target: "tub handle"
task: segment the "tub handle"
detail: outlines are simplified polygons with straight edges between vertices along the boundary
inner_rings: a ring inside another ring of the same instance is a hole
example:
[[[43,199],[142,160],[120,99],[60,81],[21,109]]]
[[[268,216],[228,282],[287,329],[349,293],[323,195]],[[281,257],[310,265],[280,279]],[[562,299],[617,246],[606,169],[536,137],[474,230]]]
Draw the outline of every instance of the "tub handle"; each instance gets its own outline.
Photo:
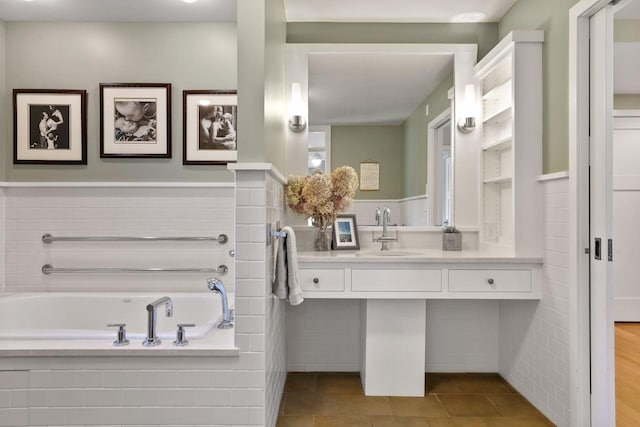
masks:
[[[126,328],[125,330],[126,324],[124,323],[117,323],[113,324],[109,324],[106,326],[111,327],[118,327],[117,333],[117,337],[115,341],[113,341],[113,345],[116,346],[121,346],[128,345],[130,341],[127,339],[126,334]]]
[[[193,324],[177,324],[176,340],[173,343],[174,346],[184,346],[188,345],[189,341],[186,338],[186,333],[185,328],[188,327],[194,327],[197,325]]]

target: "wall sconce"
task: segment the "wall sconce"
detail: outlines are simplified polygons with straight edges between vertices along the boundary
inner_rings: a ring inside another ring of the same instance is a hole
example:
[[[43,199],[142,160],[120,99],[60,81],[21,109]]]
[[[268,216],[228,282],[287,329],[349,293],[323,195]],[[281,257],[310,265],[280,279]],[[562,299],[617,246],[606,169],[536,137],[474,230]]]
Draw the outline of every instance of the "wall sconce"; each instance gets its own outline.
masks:
[[[288,124],[289,129],[294,132],[302,132],[306,127],[306,122],[303,115],[302,100],[302,91],[301,84],[297,82],[293,82],[291,87],[290,110],[290,116]]]
[[[465,87],[465,97],[461,110],[463,117],[458,121],[457,126],[458,130],[463,134],[467,134],[473,131],[476,125],[475,112],[476,107],[475,88],[473,84],[467,84]]]

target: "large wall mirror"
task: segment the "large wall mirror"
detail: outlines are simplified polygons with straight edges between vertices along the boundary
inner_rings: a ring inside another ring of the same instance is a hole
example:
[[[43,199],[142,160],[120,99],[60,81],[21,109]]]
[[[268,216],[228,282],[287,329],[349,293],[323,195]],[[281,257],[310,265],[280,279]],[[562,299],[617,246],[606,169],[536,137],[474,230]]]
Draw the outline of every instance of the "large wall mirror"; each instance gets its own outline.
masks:
[[[302,86],[303,112],[309,125],[304,132],[288,132],[287,161],[287,174],[306,174],[313,170],[315,165],[324,170],[346,164],[359,171],[361,163],[376,162],[380,164],[380,188],[375,191],[357,191],[355,205],[366,206],[389,201],[399,203],[404,216],[393,221],[404,225],[441,226],[444,222],[461,226],[476,226],[477,198],[477,148],[474,134],[458,134],[452,124],[457,122],[455,100],[464,96],[464,86],[472,81],[477,48],[473,45],[413,44],[409,45],[387,44],[382,45],[360,44],[289,44],[287,48],[287,71],[288,89],[294,81]],[[358,218],[359,223],[371,225],[371,217]]]

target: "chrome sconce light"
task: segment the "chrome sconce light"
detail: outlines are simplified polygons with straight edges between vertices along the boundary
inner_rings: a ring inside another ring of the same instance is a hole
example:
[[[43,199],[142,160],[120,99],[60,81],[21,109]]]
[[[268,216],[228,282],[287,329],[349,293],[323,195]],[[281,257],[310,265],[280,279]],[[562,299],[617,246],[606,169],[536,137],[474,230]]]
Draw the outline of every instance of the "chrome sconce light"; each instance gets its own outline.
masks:
[[[296,132],[301,132],[305,130],[306,126],[306,122],[304,117],[302,113],[303,112],[302,103],[302,91],[301,84],[297,82],[293,82],[291,87],[290,110],[290,117],[288,122],[288,126],[291,131]]]
[[[476,124],[476,120],[475,115],[476,105],[475,88],[473,84],[467,84],[465,87],[465,98],[462,104],[461,110],[463,114],[463,118],[460,119],[457,124],[457,128],[461,133],[466,134],[471,133],[475,128]]]

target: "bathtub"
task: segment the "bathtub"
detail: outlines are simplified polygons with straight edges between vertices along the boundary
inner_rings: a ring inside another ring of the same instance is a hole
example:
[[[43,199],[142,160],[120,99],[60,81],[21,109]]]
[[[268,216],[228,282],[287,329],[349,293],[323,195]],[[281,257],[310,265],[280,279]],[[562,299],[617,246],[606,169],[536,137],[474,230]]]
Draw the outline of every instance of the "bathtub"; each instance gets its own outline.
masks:
[[[190,345],[181,348],[215,348],[233,348],[233,329],[223,330],[216,327],[222,318],[221,296],[212,292],[204,293],[28,293],[0,297],[0,350],[17,349],[115,349],[140,349],[144,350],[180,348],[172,345],[176,337],[177,323],[197,325],[187,328],[186,333]],[[163,341],[159,346],[150,348],[140,345],[147,334],[147,304],[163,296],[169,296],[173,303],[173,317],[166,317],[164,304],[157,308],[157,336]],[[125,322],[129,346],[113,347],[113,341],[116,337],[117,328],[106,325]],[[234,297],[228,293],[229,305],[233,307]]]

